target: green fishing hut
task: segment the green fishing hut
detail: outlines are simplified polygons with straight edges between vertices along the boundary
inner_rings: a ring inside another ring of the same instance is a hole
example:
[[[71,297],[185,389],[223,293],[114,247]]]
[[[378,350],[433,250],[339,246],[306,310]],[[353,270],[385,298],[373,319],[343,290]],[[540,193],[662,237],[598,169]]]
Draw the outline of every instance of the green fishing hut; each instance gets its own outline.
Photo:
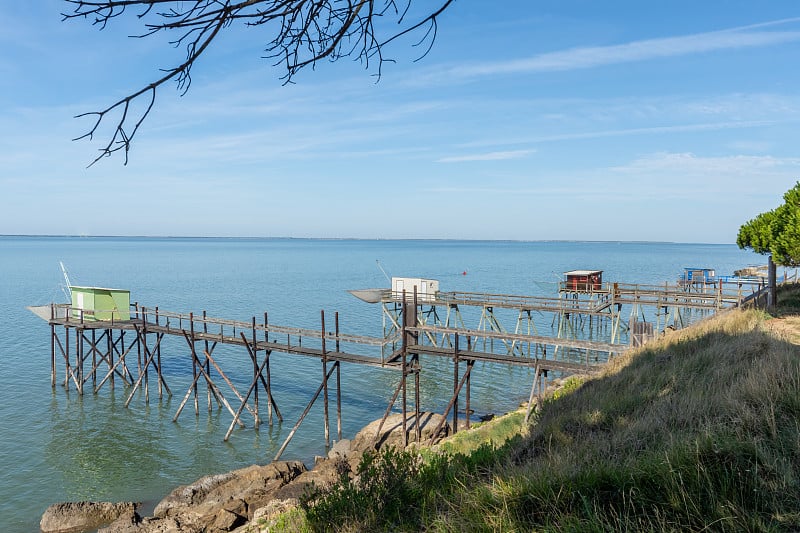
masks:
[[[79,319],[82,315],[84,320],[109,321],[130,320],[130,291],[128,290],[94,287],[70,286],[71,298],[72,316]]]

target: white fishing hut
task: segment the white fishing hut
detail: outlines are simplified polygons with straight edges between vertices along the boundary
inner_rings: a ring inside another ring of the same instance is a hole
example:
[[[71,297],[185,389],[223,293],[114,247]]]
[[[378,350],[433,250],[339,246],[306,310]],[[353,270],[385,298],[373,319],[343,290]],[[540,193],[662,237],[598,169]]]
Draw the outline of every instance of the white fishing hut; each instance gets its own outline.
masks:
[[[400,277],[392,277],[392,299],[399,300],[403,298],[403,293],[405,290],[406,300],[411,300],[414,296],[415,290],[418,302],[429,302],[435,300],[436,294],[439,290],[439,284],[438,280],[418,278]]]

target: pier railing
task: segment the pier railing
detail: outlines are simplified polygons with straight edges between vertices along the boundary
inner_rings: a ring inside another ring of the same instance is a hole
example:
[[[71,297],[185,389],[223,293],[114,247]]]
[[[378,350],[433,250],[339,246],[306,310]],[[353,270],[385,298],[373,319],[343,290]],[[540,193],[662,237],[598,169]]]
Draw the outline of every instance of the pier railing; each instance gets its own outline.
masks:
[[[212,317],[203,312],[199,314],[174,312],[155,308],[144,307],[134,303],[130,305],[129,319],[120,319],[123,313],[117,309],[90,309],[75,307],[69,304],[51,304],[50,319],[68,325],[80,325],[90,329],[101,329],[107,327],[120,327],[140,325],[152,331],[160,330],[168,333],[193,332],[204,337],[237,342],[242,333],[259,334],[258,341],[266,341],[284,342],[289,346],[303,345],[303,339],[320,341],[324,339],[330,347],[346,344],[379,347],[398,342],[399,334],[387,338],[351,334],[340,332],[338,328],[338,312],[334,322],[334,330],[328,330],[285,326],[269,323],[265,314],[261,323],[254,317],[249,321],[236,320]],[[110,319],[98,319],[94,317],[108,315]],[[321,316],[324,322],[324,311]]]

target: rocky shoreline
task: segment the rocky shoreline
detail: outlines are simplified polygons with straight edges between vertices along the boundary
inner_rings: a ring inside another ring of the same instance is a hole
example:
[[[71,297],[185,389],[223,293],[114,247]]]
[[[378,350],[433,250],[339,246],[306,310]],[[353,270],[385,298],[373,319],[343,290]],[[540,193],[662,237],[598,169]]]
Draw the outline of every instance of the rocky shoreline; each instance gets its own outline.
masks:
[[[183,533],[207,532],[211,533],[257,531],[275,517],[297,505],[299,497],[313,484],[318,487],[327,486],[338,480],[341,472],[355,472],[364,452],[385,447],[403,445],[402,415],[396,414],[389,417],[378,435],[379,420],[364,427],[353,439],[336,442],[326,457],[317,458],[314,468],[310,470],[300,461],[281,461],[263,465],[253,465],[226,473],[202,477],[194,483],[176,488],[157,504],[151,516],[140,516],[140,504],[132,502],[64,502],[52,505],[43,514],[40,524],[41,533],[78,533],[96,530],[100,533]],[[442,422],[442,436],[450,433],[450,427],[439,413],[421,413],[420,426],[423,442],[430,438],[437,425]],[[416,427],[413,415],[408,421],[406,430],[410,441],[414,439]]]

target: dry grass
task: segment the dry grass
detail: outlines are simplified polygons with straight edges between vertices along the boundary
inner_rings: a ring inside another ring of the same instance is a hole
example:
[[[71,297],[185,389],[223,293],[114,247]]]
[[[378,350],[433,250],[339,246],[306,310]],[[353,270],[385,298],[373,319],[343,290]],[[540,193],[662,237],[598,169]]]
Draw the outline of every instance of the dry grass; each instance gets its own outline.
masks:
[[[518,436],[488,455],[486,447],[478,449],[471,458],[441,462],[442,468],[458,467],[414,480],[415,499],[391,526],[373,526],[369,529],[452,531],[800,531],[800,346],[800,287],[783,290],[776,319],[758,310],[735,310],[670,335],[617,359],[600,377],[586,381],[572,392],[545,403],[534,426],[525,431],[509,431]],[[488,428],[482,438],[496,443],[510,428],[498,426],[499,434]],[[455,447],[462,459],[477,443],[469,440]]]
[[[800,350],[776,330],[763,312],[736,310],[670,336],[619,359],[599,378],[586,382],[578,391],[546,405],[530,435],[512,451],[512,463],[495,473],[494,483],[474,489],[463,504],[483,511],[456,518],[443,530],[493,528],[501,522],[504,530],[629,530],[633,531],[734,530],[796,530],[800,524]],[[795,325],[798,316],[783,314],[784,326]],[[480,515],[493,514],[491,522],[480,522]]]

